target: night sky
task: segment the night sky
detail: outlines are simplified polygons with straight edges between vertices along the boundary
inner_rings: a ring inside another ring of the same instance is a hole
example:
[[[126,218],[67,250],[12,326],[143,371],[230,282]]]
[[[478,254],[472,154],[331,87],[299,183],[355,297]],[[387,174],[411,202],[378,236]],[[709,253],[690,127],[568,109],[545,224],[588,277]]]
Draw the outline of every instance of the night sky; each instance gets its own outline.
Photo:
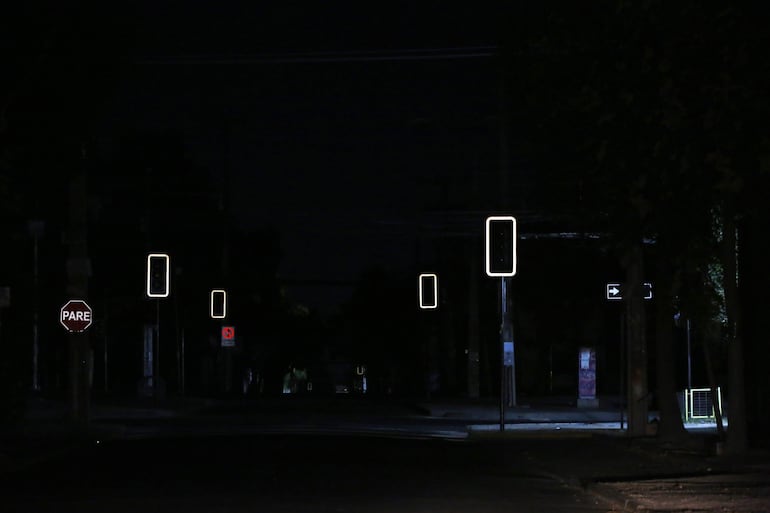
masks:
[[[209,169],[218,185],[227,190],[225,201],[238,225],[244,228],[275,227],[281,234],[285,257],[279,271],[286,280],[353,282],[366,267],[402,268],[415,264],[419,228],[427,211],[438,206],[448,187],[469,190],[473,182],[497,180],[494,167],[497,138],[498,83],[494,29],[483,11],[451,12],[433,7],[373,10],[350,6],[266,9],[243,5],[215,10],[186,4],[179,9],[137,8],[137,58],[111,98],[104,120],[105,134],[135,129],[182,134],[190,160]],[[298,300],[320,309],[345,298],[351,287],[294,289]],[[494,190],[495,183],[475,183],[482,190]]]

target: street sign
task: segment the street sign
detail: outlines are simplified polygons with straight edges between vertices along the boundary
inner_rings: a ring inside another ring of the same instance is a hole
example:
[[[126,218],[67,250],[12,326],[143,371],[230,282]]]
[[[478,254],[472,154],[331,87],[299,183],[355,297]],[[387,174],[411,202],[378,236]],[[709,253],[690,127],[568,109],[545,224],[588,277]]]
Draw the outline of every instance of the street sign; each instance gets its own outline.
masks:
[[[438,294],[437,275],[425,273],[419,275],[419,281],[418,285],[419,293],[419,305],[421,309],[436,309],[438,306]]]
[[[614,283],[606,283],[606,300],[623,300],[623,284],[616,282]],[[642,285],[643,295],[643,299],[649,300],[653,299],[652,282],[644,282]]]
[[[607,283],[606,288],[606,299],[611,300],[622,300],[621,289],[621,283]]]
[[[85,331],[92,323],[92,310],[88,304],[82,300],[69,300],[65,305],[61,307],[60,314],[60,322],[70,333],[77,333]]]
[[[221,330],[221,347],[235,347],[235,335],[233,326],[223,326]]]

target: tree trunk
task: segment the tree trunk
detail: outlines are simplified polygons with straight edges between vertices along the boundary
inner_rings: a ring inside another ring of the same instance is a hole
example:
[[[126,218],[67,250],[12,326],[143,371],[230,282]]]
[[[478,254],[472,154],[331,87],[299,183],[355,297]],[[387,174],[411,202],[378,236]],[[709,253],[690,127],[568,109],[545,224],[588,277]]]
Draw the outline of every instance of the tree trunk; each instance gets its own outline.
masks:
[[[457,374],[456,351],[456,342],[454,334],[454,316],[453,312],[452,297],[442,302],[437,298],[443,310],[441,317],[441,343],[438,345],[443,346],[440,360],[442,363],[441,369],[442,381],[442,389],[446,392],[453,394],[457,392]]]
[[[674,357],[673,322],[673,294],[672,285],[673,269],[665,255],[658,255],[656,283],[656,334],[657,402],[660,415],[658,429],[658,436],[662,439],[668,441],[681,441],[686,436],[681,413],[676,396],[676,387]]]
[[[705,336],[703,337],[702,344],[708,380],[711,393],[711,397],[712,407],[715,413],[718,434],[721,441],[724,441],[724,426],[721,408],[718,399],[718,384],[713,367],[712,358],[712,352],[711,348],[714,338],[712,330],[704,330]]]
[[[737,246],[736,223],[732,214],[729,210],[724,217],[721,258],[724,274],[723,278],[728,324],[728,414],[727,451],[732,454],[740,454],[745,452],[747,448],[747,435],[744,372],[741,307],[738,295],[737,264]]]
[[[481,265],[476,245],[472,243],[470,251],[469,298],[468,327],[468,343],[466,351],[467,357],[467,394],[469,398],[478,399],[480,395],[480,382],[479,317],[479,309],[478,305],[479,291],[479,270]]]
[[[648,391],[646,337],[642,282],[643,278],[643,259],[641,243],[637,242],[629,248],[625,258],[626,278],[626,291],[624,292],[626,309],[627,348],[628,404],[628,435],[633,436],[643,436],[647,435],[648,415]]]

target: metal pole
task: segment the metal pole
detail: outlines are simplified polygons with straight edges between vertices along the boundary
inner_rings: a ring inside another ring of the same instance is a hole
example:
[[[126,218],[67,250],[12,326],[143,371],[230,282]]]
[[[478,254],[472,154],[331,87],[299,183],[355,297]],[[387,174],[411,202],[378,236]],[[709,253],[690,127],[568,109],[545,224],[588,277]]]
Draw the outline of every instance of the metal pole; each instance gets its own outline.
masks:
[[[688,378],[688,390],[692,390],[692,373],[691,350],[691,340],[690,321],[689,317],[686,321],[687,360]]]
[[[504,356],[504,335],[506,300],[506,293],[505,278],[501,276],[501,296],[500,294],[501,302],[500,341],[500,399],[499,403],[500,427],[500,432],[505,430],[504,408],[506,375],[505,371]]]
[[[549,343],[549,392],[552,393],[553,391],[553,345]]]
[[[181,366],[180,370],[181,376],[181,394],[184,395],[185,393],[185,335],[184,328],[182,328],[181,333]]]
[[[160,300],[156,298],[156,335],[154,357],[154,367],[153,372],[154,376],[153,383],[153,396],[157,398],[159,374],[160,366],[159,368],[160,338]]]
[[[510,327],[511,356],[510,390],[509,406],[513,407],[517,406],[516,377],[515,350],[515,346],[513,324],[513,319],[507,319]],[[507,313],[507,286],[506,289],[506,317]]]
[[[33,284],[34,302],[33,325],[33,391],[40,391],[39,378],[39,367],[38,369],[39,353],[38,324],[39,317],[38,306],[38,288],[38,234],[35,230],[34,237],[34,261]]]
[[[620,362],[619,366],[620,370],[620,395],[619,399],[620,407],[620,430],[624,429],[625,383],[625,375],[624,371],[625,361],[625,341],[624,332],[625,334],[624,312],[621,312],[620,319]]]
[[[179,320],[179,294],[174,295],[174,316],[175,338],[176,360],[177,388],[178,393],[182,393],[181,362],[180,325]],[[177,279],[177,287],[179,287],[180,283],[179,279],[181,274],[181,267],[175,267],[175,275]]]
[[[103,357],[104,363],[104,392],[107,393],[109,392],[108,365],[108,342],[105,336],[104,343],[104,353]]]
[[[175,296],[175,336],[176,358],[177,386],[178,391],[181,395],[182,388],[181,367],[181,354],[180,331],[179,327],[178,304]]]
[[[83,159],[79,168],[75,170],[69,185],[69,215],[67,235],[68,254],[67,263],[67,295],[87,301],[90,270],[90,261],[88,250],[88,214],[87,161],[85,147],[81,149]],[[89,333],[85,332],[69,334],[69,369],[70,373],[69,394],[70,418],[80,427],[88,426],[90,418],[90,371],[91,359],[89,355],[90,344]]]

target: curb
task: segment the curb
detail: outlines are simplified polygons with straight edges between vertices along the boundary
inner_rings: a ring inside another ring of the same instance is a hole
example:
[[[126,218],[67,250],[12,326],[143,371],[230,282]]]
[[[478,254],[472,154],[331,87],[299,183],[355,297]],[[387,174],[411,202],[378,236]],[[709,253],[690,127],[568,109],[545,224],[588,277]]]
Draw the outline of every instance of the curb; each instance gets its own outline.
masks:
[[[615,507],[621,508],[621,511],[645,511],[649,510],[645,506],[610,487],[602,483],[587,482],[582,484],[581,489],[585,492]]]
[[[605,485],[582,480],[576,477],[565,476],[541,469],[539,474],[544,477],[557,482],[563,486],[577,492],[588,494],[598,501],[602,502],[613,511],[646,511],[645,507],[617,491]]]

